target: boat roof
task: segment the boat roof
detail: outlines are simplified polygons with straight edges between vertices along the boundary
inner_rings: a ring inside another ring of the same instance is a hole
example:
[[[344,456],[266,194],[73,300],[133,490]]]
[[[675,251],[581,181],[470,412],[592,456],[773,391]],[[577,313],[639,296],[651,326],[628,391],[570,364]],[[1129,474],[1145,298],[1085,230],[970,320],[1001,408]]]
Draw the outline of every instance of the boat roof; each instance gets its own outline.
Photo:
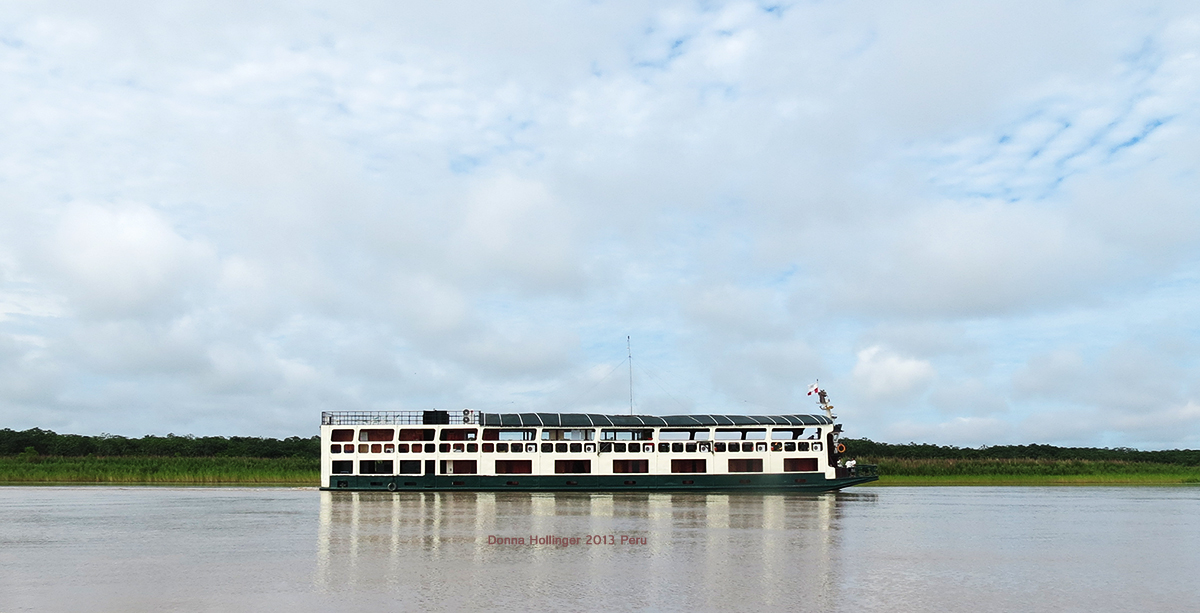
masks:
[[[480,421],[485,426],[517,427],[691,427],[752,426],[756,425],[773,426],[810,426],[833,425],[833,421],[828,416],[809,414],[775,415],[739,415],[717,414],[673,415],[666,416],[590,414],[580,413],[512,413],[506,414],[482,413]]]

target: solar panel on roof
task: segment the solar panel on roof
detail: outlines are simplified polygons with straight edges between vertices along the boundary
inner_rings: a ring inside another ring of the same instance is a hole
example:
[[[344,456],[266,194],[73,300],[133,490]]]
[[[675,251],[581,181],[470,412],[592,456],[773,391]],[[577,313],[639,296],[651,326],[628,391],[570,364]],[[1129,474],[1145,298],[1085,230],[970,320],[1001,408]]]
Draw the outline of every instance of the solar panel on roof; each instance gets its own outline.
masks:
[[[833,423],[827,416],[808,414],[757,416],[729,414],[707,414],[660,416],[638,415],[614,415],[571,413],[528,413],[512,414],[482,413],[481,425],[492,427],[711,427],[771,425],[780,426],[810,426],[829,425]]]

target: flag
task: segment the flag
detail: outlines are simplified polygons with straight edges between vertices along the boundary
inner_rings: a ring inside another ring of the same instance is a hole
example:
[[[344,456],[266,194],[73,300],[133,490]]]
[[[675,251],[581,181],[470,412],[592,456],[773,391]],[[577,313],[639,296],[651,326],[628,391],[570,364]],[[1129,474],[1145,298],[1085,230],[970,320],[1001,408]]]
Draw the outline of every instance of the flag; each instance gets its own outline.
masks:
[[[819,394],[820,390],[817,383],[815,383],[810,386],[807,395],[811,396],[815,393]]]

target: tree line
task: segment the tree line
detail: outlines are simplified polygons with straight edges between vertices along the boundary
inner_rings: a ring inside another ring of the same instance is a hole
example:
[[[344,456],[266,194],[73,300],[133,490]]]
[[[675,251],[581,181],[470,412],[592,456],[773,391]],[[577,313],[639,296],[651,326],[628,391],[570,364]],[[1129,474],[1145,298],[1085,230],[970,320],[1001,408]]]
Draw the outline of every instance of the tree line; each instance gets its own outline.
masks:
[[[842,439],[849,456],[907,459],[956,459],[967,460],[990,459],[1057,460],[1079,460],[1141,462],[1195,466],[1200,465],[1200,450],[1177,450],[1145,451],[1129,448],[1103,448],[1061,447],[1040,444],[987,446],[974,448],[912,443],[904,444],[893,444],[876,442],[865,439]]]
[[[39,455],[75,457],[89,456],[242,457],[269,458],[320,458],[320,436],[278,439],[257,437],[182,436],[171,434],[164,436],[146,435],[138,439],[108,434],[96,436],[61,434],[36,428],[20,431],[0,428],[0,455],[35,453]],[[1097,448],[1061,447],[1040,444],[988,446],[973,448],[914,443],[900,444],[881,443],[865,439],[841,439],[847,447],[847,455],[858,457],[911,459],[959,459],[963,460],[996,459],[1123,461],[1200,466],[1200,450],[1143,451],[1129,448]]]
[[[185,457],[316,458],[320,457],[320,437],[290,437],[283,439],[252,437],[197,437],[190,435],[181,436],[170,434],[163,436],[147,435],[140,438],[132,438],[108,434],[97,436],[62,434],[36,428],[20,431],[0,428],[0,455],[35,454],[40,455],[78,457],[86,456]]]

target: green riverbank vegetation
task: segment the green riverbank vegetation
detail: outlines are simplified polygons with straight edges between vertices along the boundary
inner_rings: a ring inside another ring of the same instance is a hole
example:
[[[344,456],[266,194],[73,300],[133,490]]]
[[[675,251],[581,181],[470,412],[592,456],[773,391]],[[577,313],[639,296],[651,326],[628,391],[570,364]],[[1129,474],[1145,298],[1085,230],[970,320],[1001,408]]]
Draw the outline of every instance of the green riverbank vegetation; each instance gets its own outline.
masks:
[[[242,485],[279,485],[316,486],[319,481],[319,459],[309,458],[199,457],[175,457],[37,456],[26,454],[0,457],[0,483],[14,484],[55,483],[129,484]]]
[[[223,484],[267,484],[317,486],[319,479],[319,437],[277,439],[253,437],[201,437],[168,435],[133,438],[111,435],[90,436],[61,434],[39,429],[20,431],[0,428],[0,483],[118,483],[210,485]]]
[[[39,429],[20,431],[0,428],[0,483],[119,483],[212,485],[223,484],[269,484],[315,486],[319,480],[319,437],[278,439],[250,437],[145,436],[136,439],[112,435],[89,436],[61,434]],[[1144,451],[1120,448],[1071,448],[1046,445],[999,446],[971,448],[922,444],[886,444],[863,439],[842,439],[847,446],[846,458],[880,466],[880,485],[923,485],[1200,484],[1200,450]]]
[[[1200,450],[1143,451],[1125,448],[1072,448],[1047,445],[1027,445],[968,448],[911,443],[904,445],[879,443],[865,439],[842,439],[847,447],[846,457],[853,457],[861,463],[879,465],[880,485],[1065,485],[1108,484],[1151,485],[1200,484]]]

